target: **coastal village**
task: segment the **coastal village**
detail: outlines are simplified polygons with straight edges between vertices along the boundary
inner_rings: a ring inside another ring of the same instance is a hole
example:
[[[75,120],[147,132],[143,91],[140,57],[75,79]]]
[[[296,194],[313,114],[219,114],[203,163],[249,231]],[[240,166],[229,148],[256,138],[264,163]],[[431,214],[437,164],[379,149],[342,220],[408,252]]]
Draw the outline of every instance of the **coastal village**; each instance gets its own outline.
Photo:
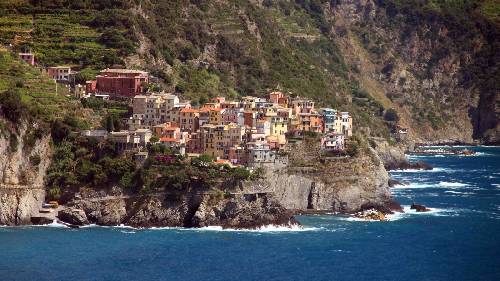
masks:
[[[85,136],[112,140],[119,152],[133,152],[136,159],[140,161],[148,158],[147,145],[157,143],[177,154],[191,156],[205,154],[213,157],[217,162],[232,165],[241,165],[251,168],[265,164],[272,164],[285,161],[281,156],[287,151],[289,142],[307,135],[319,136],[322,151],[342,154],[346,140],[353,134],[352,117],[349,113],[330,108],[317,108],[313,100],[300,97],[292,97],[280,91],[269,92],[266,97],[245,96],[237,100],[229,100],[221,96],[215,97],[208,102],[195,106],[172,93],[146,91],[146,87],[152,77],[145,71],[126,69],[103,69],[93,80],[87,81],[85,85],[73,84],[71,90],[76,98],[83,99],[92,97],[101,99],[128,98],[132,101],[132,115],[122,122],[126,125],[126,130],[115,131],[97,130],[86,130],[81,133]],[[47,74],[56,81],[69,86],[75,73],[67,66],[46,68]],[[20,53],[18,57],[30,64],[34,65],[34,55],[27,53]]]

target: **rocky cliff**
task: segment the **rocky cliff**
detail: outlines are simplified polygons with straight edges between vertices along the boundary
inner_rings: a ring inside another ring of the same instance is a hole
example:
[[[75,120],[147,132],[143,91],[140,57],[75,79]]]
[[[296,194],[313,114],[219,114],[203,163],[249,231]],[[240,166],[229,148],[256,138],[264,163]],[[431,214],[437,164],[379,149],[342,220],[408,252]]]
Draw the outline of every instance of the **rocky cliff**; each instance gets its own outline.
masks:
[[[355,157],[335,156],[331,157],[314,155],[315,147],[312,148],[305,142],[292,147],[290,154],[291,166],[275,169],[267,168],[265,177],[258,181],[249,183],[243,188],[252,191],[267,191],[272,192],[278,201],[287,209],[299,211],[331,211],[345,213],[350,213],[358,211],[368,204],[383,205],[392,201],[388,185],[389,177],[382,161],[374,149],[368,148]]]
[[[35,124],[22,124],[18,127],[9,127],[10,125],[0,120],[2,127],[0,134],[0,224],[13,225],[29,224],[32,216],[37,214],[45,198],[44,178],[48,167],[50,163],[50,151],[49,136],[42,136],[38,138],[33,135],[38,126]]]
[[[93,224],[110,226],[123,224],[138,227],[192,227],[221,226],[225,228],[256,228],[267,225],[287,225],[296,224],[292,213],[288,211],[276,200],[269,194],[229,194],[218,196],[209,192],[204,194],[163,194],[144,196],[116,196],[104,198],[85,198],[76,200],[69,203],[67,208],[59,213],[59,220],[75,225]]]
[[[401,118],[400,125],[411,128],[410,135],[417,142],[435,143],[440,142],[462,142],[471,143],[475,139],[481,139],[486,143],[498,143],[498,139],[500,110],[498,106],[500,89],[497,81],[500,77],[499,64],[499,44],[500,32],[498,22],[487,19],[480,11],[480,5],[465,4],[458,8],[445,3],[430,5],[409,2],[378,0],[342,0],[332,2],[325,8],[325,14],[332,25],[331,34],[340,45],[346,61],[357,69],[351,74],[360,81],[361,87],[385,106],[396,108]]]

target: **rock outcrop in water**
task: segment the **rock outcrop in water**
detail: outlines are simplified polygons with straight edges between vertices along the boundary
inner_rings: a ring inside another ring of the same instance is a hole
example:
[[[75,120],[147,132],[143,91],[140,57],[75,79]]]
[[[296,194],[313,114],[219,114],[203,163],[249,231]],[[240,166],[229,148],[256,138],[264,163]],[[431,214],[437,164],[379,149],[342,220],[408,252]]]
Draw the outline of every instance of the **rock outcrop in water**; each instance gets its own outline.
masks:
[[[287,210],[276,200],[267,194],[234,194],[221,197],[208,194],[192,195],[162,194],[147,196],[116,196],[109,198],[84,198],[68,203],[71,207],[59,213],[59,220],[74,225],[93,224],[110,226],[123,224],[138,227],[192,227],[221,226],[225,228],[256,228],[267,225],[288,225],[297,224],[291,212]]]

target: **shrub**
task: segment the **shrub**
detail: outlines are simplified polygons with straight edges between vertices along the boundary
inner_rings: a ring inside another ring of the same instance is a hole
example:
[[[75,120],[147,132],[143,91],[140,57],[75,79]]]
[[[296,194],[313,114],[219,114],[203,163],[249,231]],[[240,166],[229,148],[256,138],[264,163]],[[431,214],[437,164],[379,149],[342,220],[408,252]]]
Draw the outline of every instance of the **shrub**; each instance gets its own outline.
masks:
[[[1,111],[6,118],[12,122],[17,123],[28,111],[27,107],[21,99],[20,93],[16,90],[9,89],[4,93],[0,95],[0,99]]]
[[[56,200],[60,199],[61,195],[61,189],[58,187],[52,187],[51,189],[50,187],[48,194],[49,200]]]
[[[394,109],[393,108],[386,110],[386,111],[384,115],[384,119],[387,121],[395,122],[399,121],[399,117],[397,111]]]
[[[34,166],[38,166],[41,162],[41,158],[39,154],[35,154],[30,157],[30,163]]]
[[[347,147],[346,152],[349,156],[354,157],[355,157],[359,155],[360,147],[359,143],[356,141],[352,141],[347,144]]]
[[[69,127],[58,119],[52,122],[51,130],[51,133],[53,141],[57,144],[61,142],[69,136],[70,132],[70,131]]]

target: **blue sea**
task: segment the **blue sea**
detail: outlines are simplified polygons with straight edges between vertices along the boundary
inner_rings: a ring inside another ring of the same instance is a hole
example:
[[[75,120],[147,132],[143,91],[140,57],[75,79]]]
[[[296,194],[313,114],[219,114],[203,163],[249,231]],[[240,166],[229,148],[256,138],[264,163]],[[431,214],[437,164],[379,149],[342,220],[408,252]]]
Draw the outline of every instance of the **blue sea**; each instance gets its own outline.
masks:
[[[331,216],[304,216],[298,217],[304,228],[290,229],[270,227],[257,231],[235,231],[212,228],[194,230],[180,229],[153,229],[141,230],[124,227],[91,227],[80,229],[71,229],[56,225],[33,227],[0,227],[0,280],[475,280],[500,280],[500,148],[472,147],[479,153],[473,156],[439,156],[413,157],[412,161],[423,160],[434,166],[435,170],[392,172],[393,177],[408,184],[393,189],[394,197],[405,206],[406,214],[392,215],[387,222],[370,222]],[[409,206],[413,201],[433,209],[427,213],[416,213],[409,210]]]

